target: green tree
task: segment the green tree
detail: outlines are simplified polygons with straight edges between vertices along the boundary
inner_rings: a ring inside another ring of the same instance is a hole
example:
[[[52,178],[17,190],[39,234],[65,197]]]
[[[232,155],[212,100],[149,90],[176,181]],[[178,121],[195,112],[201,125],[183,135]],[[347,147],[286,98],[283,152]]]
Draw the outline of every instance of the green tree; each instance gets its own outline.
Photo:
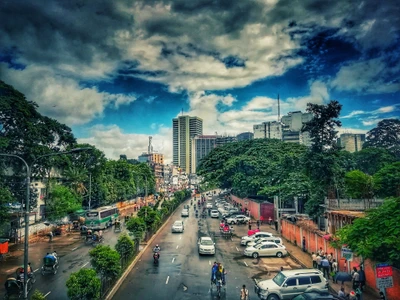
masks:
[[[134,243],[126,233],[124,233],[119,236],[118,241],[115,247],[116,251],[119,253],[120,257],[126,257],[124,258],[130,257],[133,255],[135,247],[135,245]]]
[[[378,123],[376,128],[374,128],[367,132],[366,137],[366,141],[363,146],[363,148],[368,148],[373,147],[386,149],[396,156],[400,160],[400,119],[384,119]]]
[[[369,175],[373,175],[385,166],[385,165],[390,164],[396,161],[396,157],[387,150],[383,148],[368,147],[363,149],[360,151],[353,153],[354,160],[356,165],[355,168]]]
[[[68,188],[64,186],[60,185],[55,185],[52,189],[47,200],[46,211],[46,217],[50,220],[56,220],[64,217],[71,213],[81,209],[81,199],[72,191]]]
[[[159,214],[149,206],[144,206],[138,211],[137,215],[138,217],[143,219],[146,225],[146,228],[149,229],[154,229],[160,224],[161,220]]]
[[[141,238],[146,229],[146,225],[144,220],[142,218],[138,217],[133,217],[129,219],[126,226],[129,231],[136,237],[134,238]]]
[[[67,294],[69,299],[74,300],[100,300],[101,282],[97,275],[95,270],[91,269],[82,268],[77,272],[72,273],[68,279],[66,285],[68,289]]]
[[[93,249],[89,252],[91,260],[91,264],[96,272],[101,275],[101,277],[105,278],[114,279],[119,275],[121,271],[120,256],[117,251],[112,249],[108,246],[98,245]]]
[[[69,186],[76,194],[80,195],[84,195],[87,191],[87,189],[84,183],[87,179],[88,175],[86,170],[84,169],[80,169],[76,167],[69,166],[68,168],[64,170],[63,175],[65,181],[67,186]]]
[[[374,182],[372,176],[366,174],[359,170],[354,170],[346,173],[345,177],[346,193],[351,197],[357,199],[366,199],[368,200],[374,198]]]
[[[43,293],[42,293],[38,290],[36,289],[32,295],[31,298],[31,300],[46,300],[46,298]]]
[[[342,244],[348,245],[352,250],[365,259],[370,259],[377,262],[389,262],[398,268],[400,267],[400,239],[398,238],[400,234],[400,214],[395,212],[400,212],[400,198],[387,199],[379,208],[368,210],[365,217],[359,218],[354,220],[353,224],[347,225],[339,230],[336,234]]]
[[[11,193],[7,188],[1,187],[0,188],[0,226],[4,225],[9,219],[9,214],[10,210],[8,204],[14,202],[14,199]]]
[[[387,165],[377,172],[374,176],[374,181],[376,185],[378,195],[385,197],[393,196],[400,197],[400,162],[396,162],[391,164]]]

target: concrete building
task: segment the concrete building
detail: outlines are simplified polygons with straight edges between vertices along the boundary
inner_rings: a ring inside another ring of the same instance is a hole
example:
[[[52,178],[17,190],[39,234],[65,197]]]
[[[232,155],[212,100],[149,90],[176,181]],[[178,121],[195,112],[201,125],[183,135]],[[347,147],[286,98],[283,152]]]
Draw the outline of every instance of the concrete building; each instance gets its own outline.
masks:
[[[236,136],[237,140],[237,141],[252,140],[254,138],[254,134],[251,132],[244,132],[242,133],[241,133]]]
[[[351,152],[357,152],[361,150],[362,146],[365,141],[365,134],[357,134],[345,133],[340,135],[339,141],[338,141],[340,146],[344,148],[344,150]]]
[[[287,126],[289,126],[289,129],[293,131],[301,131],[302,128],[304,123],[309,122],[313,117],[312,113],[303,113],[300,111],[293,111],[295,112],[290,112],[286,115],[281,118],[281,122]]]
[[[220,146],[224,145],[228,143],[236,142],[237,140],[236,136],[217,136],[216,141],[216,145],[217,147]]]
[[[188,116],[181,116],[173,119],[173,165],[178,166],[184,171],[189,174],[192,173],[191,170],[192,153],[191,140],[194,136],[198,135],[202,135],[203,131],[203,121],[201,118]]]
[[[282,125],[280,122],[274,121],[272,122],[263,122],[262,124],[258,124],[253,126],[254,136],[255,140],[256,138],[260,138],[277,139],[282,140]]]
[[[143,153],[138,157],[138,161],[144,163],[142,162],[151,163],[164,164],[164,155],[160,153]]]
[[[217,147],[217,140],[218,136],[216,135],[199,135],[194,137],[193,136],[191,144],[192,148],[191,174],[196,173],[196,170],[201,160],[205,157],[216,147]]]

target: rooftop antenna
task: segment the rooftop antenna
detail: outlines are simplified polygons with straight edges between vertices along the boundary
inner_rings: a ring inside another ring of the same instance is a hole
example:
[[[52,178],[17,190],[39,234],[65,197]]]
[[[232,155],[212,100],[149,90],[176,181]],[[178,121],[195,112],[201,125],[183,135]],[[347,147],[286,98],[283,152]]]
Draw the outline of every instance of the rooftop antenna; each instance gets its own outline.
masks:
[[[182,117],[184,113],[183,112],[183,107],[181,110]]]
[[[278,122],[280,122],[280,102],[279,93],[278,96]]]

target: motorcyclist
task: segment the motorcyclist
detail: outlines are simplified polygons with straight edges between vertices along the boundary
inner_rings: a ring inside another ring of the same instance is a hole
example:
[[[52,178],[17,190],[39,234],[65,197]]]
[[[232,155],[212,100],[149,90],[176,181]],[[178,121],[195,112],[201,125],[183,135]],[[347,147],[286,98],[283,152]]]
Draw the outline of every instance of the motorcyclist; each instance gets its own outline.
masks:
[[[215,277],[218,267],[218,263],[216,262],[215,261],[211,269],[211,283],[215,283],[216,281],[216,275]]]
[[[222,281],[222,285],[225,285],[225,275],[226,273],[224,268],[221,263],[218,263],[218,265],[215,275],[215,279],[216,277],[217,282],[220,281]]]
[[[160,246],[157,244],[156,245],[153,249],[154,254],[155,253],[159,253],[161,250]]]

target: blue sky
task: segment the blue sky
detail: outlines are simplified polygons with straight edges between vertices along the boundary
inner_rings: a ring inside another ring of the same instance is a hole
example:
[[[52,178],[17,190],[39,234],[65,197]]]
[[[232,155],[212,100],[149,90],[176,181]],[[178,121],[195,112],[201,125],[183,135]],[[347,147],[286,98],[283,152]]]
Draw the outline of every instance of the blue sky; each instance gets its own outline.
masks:
[[[172,155],[172,119],[181,113],[200,116],[204,121],[204,134],[235,134],[251,130],[254,124],[277,119],[277,94],[281,100],[281,115],[296,110],[304,111],[308,102],[323,104],[335,99],[343,105],[341,120],[343,124],[342,132],[366,132],[384,118],[400,118],[400,9],[396,1],[373,1],[258,0],[238,1],[233,0],[93,1],[16,1],[0,2],[0,78],[24,93],[28,99],[38,103],[40,112],[70,126],[79,141],[94,144],[110,158],[118,158],[121,153],[134,158],[147,149],[148,135],[153,136],[154,149],[164,153],[168,161]]]

